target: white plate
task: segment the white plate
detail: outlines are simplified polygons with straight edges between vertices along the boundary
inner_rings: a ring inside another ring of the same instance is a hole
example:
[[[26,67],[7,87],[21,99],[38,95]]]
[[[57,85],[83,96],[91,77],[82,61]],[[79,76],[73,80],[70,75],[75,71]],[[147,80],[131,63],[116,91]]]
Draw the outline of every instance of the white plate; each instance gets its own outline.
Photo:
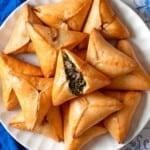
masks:
[[[132,33],[132,37],[131,40],[137,49],[136,50],[137,55],[140,60],[147,70],[150,72],[150,67],[148,67],[150,64],[150,33],[148,28],[135,12],[133,12],[130,8],[120,1],[116,0],[112,0],[113,7],[114,7],[116,11],[119,15],[124,21],[125,22]],[[120,145],[108,135],[102,136],[91,142],[85,147],[82,149],[89,150],[116,150],[121,148],[135,137],[144,127],[150,118],[150,112],[149,114],[150,106],[150,93],[145,93],[133,120],[130,130],[129,135],[124,145]],[[63,143],[57,143],[52,140],[41,135],[36,134],[28,132],[22,131],[9,127],[8,124],[10,120],[10,118],[16,114],[18,110],[11,112],[6,111],[4,107],[3,108],[3,103],[4,102],[0,101],[0,115],[1,121],[2,123],[10,134],[19,142],[27,148],[33,150],[48,150],[46,149],[53,150],[63,150]],[[20,7],[13,13],[13,14],[9,16],[7,20],[2,26],[0,30],[0,49],[2,50],[7,42],[18,14]],[[51,0],[29,0],[28,3],[35,5],[46,3]],[[31,56],[30,61],[32,57]],[[0,94],[1,96],[1,91]]]

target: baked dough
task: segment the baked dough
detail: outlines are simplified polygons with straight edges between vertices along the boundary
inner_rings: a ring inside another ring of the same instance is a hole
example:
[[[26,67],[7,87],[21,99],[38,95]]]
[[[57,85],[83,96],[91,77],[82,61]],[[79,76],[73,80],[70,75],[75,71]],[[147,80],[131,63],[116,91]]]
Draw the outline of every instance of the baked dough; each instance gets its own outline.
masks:
[[[103,126],[102,124],[98,124],[89,129],[79,137],[75,138],[74,138],[72,133],[73,129],[71,125],[70,127],[70,121],[68,115],[68,105],[65,104],[65,106],[63,106],[63,110],[64,122],[64,138],[65,150],[77,150],[81,149],[84,145],[94,139],[95,137],[105,134],[107,131]]]
[[[55,4],[51,4],[38,6],[35,7],[35,12],[37,15],[43,22],[49,26],[53,26],[59,28],[68,29],[77,31],[81,31],[82,28],[89,10],[92,2],[92,0],[75,0],[77,1],[71,0],[62,0],[64,1]]]
[[[109,96],[110,96],[114,97],[120,100],[124,105],[123,109],[115,113],[104,120],[104,124],[106,128],[110,133],[118,142],[119,143],[124,143],[125,140],[128,134],[131,122],[133,118],[134,114],[135,111],[140,101],[142,94],[141,92],[132,92],[134,91],[128,92],[118,92],[111,91],[107,92],[103,92]]]
[[[8,54],[13,53],[17,54],[15,53],[32,52],[33,50],[31,44],[29,35],[26,29],[26,22],[30,22],[35,23],[42,24],[42,23],[39,18],[35,15],[32,9],[29,5],[24,5],[23,8],[22,8],[17,21],[16,22],[15,26],[8,42],[5,48],[4,49],[4,53]]]
[[[137,66],[136,62],[128,56],[120,51],[114,47],[103,38],[98,30],[94,29],[91,34],[90,36],[88,48],[87,53],[87,61],[105,74],[112,78],[122,75],[126,74],[133,71]]]
[[[101,30],[102,34],[107,38],[114,39],[122,39],[129,38],[130,34],[127,28],[123,23],[118,17],[114,11],[111,7],[107,0],[93,0],[93,2],[92,7],[87,20],[85,24],[84,29],[83,31],[87,33],[91,33],[94,28]]]
[[[37,124],[32,131],[36,133],[38,133],[51,138],[57,141],[57,142],[61,142],[59,141],[63,140],[63,135],[62,120],[60,111],[59,107],[51,107],[48,112],[44,118],[44,119],[41,124]],[[22,112],[18,113],[14,118],[13,117],[10,123],[9,124],[13,127],[23,130],[28,130],[30,131],[30,129],[26,126],[26,122],[24,116]]]
[[[78,50],[74,50],[74,53],[79,57],[84,60],[86,60],[86,57],[87,49],[76,49]]]
[[[81,32],[68,30],[53,28],[55,27],[48,27],[43,25],[37,24],[32,24],[32,25],[34,29],[35,30],[49,43],[53,45],[56,49],[66,48],[70,50],[79,45],[79,43],[81,43],[84,39],[88,37],[88,34]]]
[[[130,43],[126,40],[122,40],[118,42],[118,49],[119,49],[132,58],[137,62],[138,66],[134,71],[130,73],[113,79],[111,83],[107,88],[110,89],[127,90],[142,90],[142,91],[146,90],[150,90],[150,78],[149,74],[145,71],[143,67],[138,60],[136,56],[135,51]]]
[[[77,137],[81,136],[90,128],[100,122],[111,114],[123,108],[123,104],[121,103],[116,99],[105,95],[100,92],[93,92],[95,93],[88,94],[75,99],[69,102],[69,113],[68,111],[69,118],[69,122],[72,129],[73,127],[72,135],[73,133],[73,137]]]
[[[64,50],[59,51],[58,59],[57,60],[56,71],[54,79],[53,87],[52,92],[52,96],[53,104],[55,105],[59,105],[65,102],[78,96],[72,93],[69,86],[69,80],[67,79],[65,69],[63,55],[64,53],[67,54],[70,59],[77,69],[82,75],[86,83],[81,94],[84,94],[89,93],[105,86],[109,84],[110,84],[110,80],[104,75],[86,62],[81,59],[73,53],[69,51],[64,49]]]
[[[41,123],[44,117],[52,104],[51,98],[52,100],[51,94],[52,88],[53,78],[47,78],[31,77],[22,75],[17,73],[11,72],[10,73],[9,71],[8,80],[12,86],[13,89],[17,97],[22,111],[25,119],[27,128],[32,129],[34,128],[36,124]]]
[[[8,56],[2,53],[0,53],[0,69],[1,67],[0,76],[2,84],[2,95],[4,103],[6,109],[9,110],[13,109],[18,103],[18,101],[11,84],[8,80],[9,72],[12,71],[29,76],[42,76],[42,73],[39,67],[37,67],[22,61],[10,56]]]
[[[41,68],[42,71],[45,77],[53,76],[55,71],[56,64],[57,54],[58,51],[52,46],[53,45],[49,43],[33,28],[32,24],[28,23],[26,23],[27,29],[33,44],[35,52],[38,58]]]

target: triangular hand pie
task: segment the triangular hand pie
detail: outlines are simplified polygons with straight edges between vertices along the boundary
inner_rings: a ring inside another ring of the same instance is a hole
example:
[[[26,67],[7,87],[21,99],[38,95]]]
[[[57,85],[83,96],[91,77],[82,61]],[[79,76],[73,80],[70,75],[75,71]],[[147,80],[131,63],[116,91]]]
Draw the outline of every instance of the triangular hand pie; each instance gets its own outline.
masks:
[[[99,29],[100,29],[100,28],[102,24],[102,22],[100,14],[100,1],[102,0],[93,0],[92,6],[86,21],[85,24],[83,31],[90,34],[91,32],[94,28]]]
[[[4,50],[4,53],[8,54],[11,53],[19,53],[28,52],[32,51],[31,47],[29,46],[30,42],[30,38],[26,29],[26,22],[30,22],[35,23],[42,24],[40,20],[34,13],[29,5],[25,5],[22,9],[17,21],[14,28],[8,43],[7,44]]]
[[[30,76],[42,76],[42,74],[40,68],[24,62],[22,61],[7,55],[0,53],[0,69],[1,67],[0,76],[2,84],[2,95],[5,107],[9,110],[14,108],[18,103],[17,98],[12,87],[11,83],[9,82],[8,81],[9,72],[12,71],[22,74]]]
[[[60,107],[51,107],[46,115],[43,120],[41,124],[37,124],[32,131],[36,133],[40,133],[41,134],[49,137],[57,141],[59,141],[63,140],[63,134],[62,123],[61,114],[59,108]],[[11,120],[10,125],[13,127],[23,130],[29,130],[29,131],[31,130],[27,127],[26,122],[24,116],[22,112],[21,112],[18,114]]]
[[[128,134],[128,133],[133,116],[137,106],[138,106],[139,103],[141,98],[141,92],[115,92],[111,91],[113,92],[103,92],[109,96],[111,96],[120,100],[124,105],[123,109],[115,113],[104,120],[104,124],[106,128],[110,133],[118,142],[119,143],[123,143],[126,138],[126,137]]]
[[[107,88],[109,89],[113,89],[128,90],[150,90],[150,77],[149,75],[144,69],[140,63],[137,59],[135,53],[135,51],[130,43],[126,40],[122,40],[118,42],[118,49],[119,49],[132,58],[137,62],[138,66],[134,71],[130,73],[113,79],[111,83]]]
[[[53,76],[55,71],[56,62],[57,56],[57,50],[52,46],[53,45],[49,43],[36,31],[31,24],[27,23],[26,25],[27,27],[28,33],[29,31],[30,38],[31,38],[34,49],[39,61],[41,68],[42,71],[45,77]]]
[[[86,144],[92,140],[96,137],[104,134],[107,132],[105,128],[104,128],[102,124],[98,124],[94,126],[89,129],[79,137],[75,138],[74,138],[72,133],[73,129],[71,125],[70,127],[70,121],[68,115],[68,106],[65,104],[63,111],[64,121],[64,136],[65,150],[78,150]]]
[[[94,29],[91,34],[90,37],[87,54],[87,61],[105,74],[112,78],[114,78],[114,77],[126,74],[134,70],[137,66],[136,62],[133,60],[128,56],[118,50],[109,43],[101,36],[100,32],[95,29]]]
[[[33,65],[21,60],[11,56],[1,53],[0,54],[0,62],[1,68],[8,70],[5,68],[9,68],[9,69],[14,71],[15,72],[26,75],[33,76],[39,76],[39,77],[43,76],[43,75],[40,68],[36,66]],[[4,72],[3,70],[2,72]]]
[[[40,19],[46,24],[50,26],[54,26],[60,28],[66,28],[71,30],[80,31],[82,28],[87,15],[91,4],[92,0],[75,0],[77,1],[71,0],[65,0],[63,1],[55,4],[43,5],[35,7],[35,12]]]
[[[47,42],[51,44],[57,49],[65,48],[69,49],[73,49],[76,46],[86,38],[88,37],[88,34],[81,32],[74,31],[68,30],[59,29],[51,27],[47,27],[42,25],[36,24],[31,25],[33,26],[34,30],[36,30]]]
[[[111,114],[119,110],[123,107],[123,104],[121,103],[117,100],[115,98],[109,97],[99,92],[93,92],[95,93],[88,94],[75,99],[69,102],[69,113],[68,111],[69,118],[69,122],[73,129],[72,133],[74,137],[78,137],[80,136],[88,129],[104,119]]]
[[[33,129],[34,128],[36,124],[41,123],[44,117],[48,111],[51,105],[51,94],[52,88],[53,78],[46,78],[32,77],[26,76],[12,72],[9,72],[8,79],[9,83],[10,82],[17,97],[23,113],[26,121],[26,125],[29,129]]]
[[[109,3],[111,3],[107,0],[100,0],[101,2],[100,6],[101,12],[101,18],[103,23],[102,26],[102,32],[105,37],[110,38],[122,39],[129,38],[130,34],[127,27],[125,26],[117,16],[113,9],[111,7]]]
[[[130,34],[127,28],[120,20],[116,15],[112,8],[111,7],[107,0],[94,0],[92,6],[92,7],[87,20],[84,28],[84,32],[89,33],[95,28],[101,30],[102,34],[106,37],[109,38],[118,39],[122,39],[127,38],[131,35]]]
[[[89,93],[105,86],[109,84],[110,84],[110,80],[104,75],[100,72],[98,71],[86,62],[81,59],[77,56],[71,52],[67,50],[63,50],[59,51],[58,59],[57,60],[56,71],[54,79],[52,94],[52,98],[54,106],[55,105],[59,105],[71,99],[83,94]]]

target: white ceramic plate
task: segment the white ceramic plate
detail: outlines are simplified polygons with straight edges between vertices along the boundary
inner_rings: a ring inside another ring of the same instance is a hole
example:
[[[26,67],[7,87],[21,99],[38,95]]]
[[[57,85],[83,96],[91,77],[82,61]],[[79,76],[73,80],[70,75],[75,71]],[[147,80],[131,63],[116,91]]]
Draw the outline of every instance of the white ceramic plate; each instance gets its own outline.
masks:
[[[133,44],[134,44],[136,48],[136,52],[138,57],[147,70],[148,71],[150,72],[150,67],[148,67],[150,64],[150,34],[149,30],[142,20],[139,18],[137,14],[130,9],[130,8],[120,1],[116,0],[112,0],[112,4],[114,8],[118,14],[124,21],[125,22],[132,33],[132,37],[131,40]],[[113,138],[108,135],[103,136],[98,138],[91,142],[82,149],[89,150],[116,150],[121,148],[134,138],[144,127],[148,121],[150,117],[150,112],[149,114],[150,106],[150,93],[145,93],[138,108],[132,123],[130,130],[129,135],[124,145],[119,145]],[[31,150],[48,150],[46,149],[53,150],[63,150],[63,143],[57,143],[50,139],[41,135],[23,131],[9,127],[8,124],[11,118],[16,114],[18,110],[11,112],[6,111],[4,107],[3,108],[3,103],[4,102],[0,101],[0,115],[1,121],[2,123],[10,134],[19,142],[27,148]],[[12,14],[11,14],[2,26],[0,30],[0,49],[2,50],[7,42],[12,31],[14,24],[19,12],[19,9],[23,6],[21,6]],[[51,1],[49,0],[30,0],[27,2],[33,5],[37,5],[47,3]],[[32,55],[26,60],[30,60],[32,63],[36,63],[35,59]],[[21,58],[26,59],[26,56],[22,55]],[[0,94],[1,96],[1,91]]]

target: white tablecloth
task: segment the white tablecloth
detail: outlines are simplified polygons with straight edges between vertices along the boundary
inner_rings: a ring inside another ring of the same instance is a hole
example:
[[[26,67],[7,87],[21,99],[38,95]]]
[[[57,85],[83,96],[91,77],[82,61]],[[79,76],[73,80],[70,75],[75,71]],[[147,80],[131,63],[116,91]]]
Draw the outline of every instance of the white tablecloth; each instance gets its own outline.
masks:
[[[123,150],[150,150],[150,122],[149,122],[138,136],[131,142],[125,147],[124,146]],[[148,26],[150,29],[150,0],[121,0],[124,2],[139,14],[144,21]]]

